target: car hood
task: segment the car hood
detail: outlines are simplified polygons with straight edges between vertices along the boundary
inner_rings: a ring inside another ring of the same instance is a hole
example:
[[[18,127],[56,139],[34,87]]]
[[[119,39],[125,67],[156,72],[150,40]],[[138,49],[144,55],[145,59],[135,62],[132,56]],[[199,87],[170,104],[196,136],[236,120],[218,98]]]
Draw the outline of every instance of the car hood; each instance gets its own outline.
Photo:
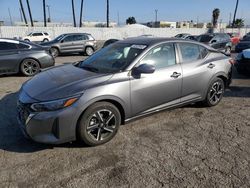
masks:
[[[103,74],[91,72],[77,67],[71,64],[60,66],[44,71],[38,74],[24,84],[22,88],[27,95],[36,100],[41,101],[48,101],[68,97],[81,93],[83,93],[86,89],[102,84],[107,81],[112,77],[112,74]]]

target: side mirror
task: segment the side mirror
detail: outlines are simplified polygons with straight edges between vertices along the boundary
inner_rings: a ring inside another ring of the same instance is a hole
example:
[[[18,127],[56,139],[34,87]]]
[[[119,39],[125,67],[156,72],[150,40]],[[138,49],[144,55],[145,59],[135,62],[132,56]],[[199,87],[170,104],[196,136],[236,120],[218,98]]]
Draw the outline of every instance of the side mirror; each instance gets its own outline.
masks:
[[[211,43],[216,43],[218,41],[216,40],[212,40]]]
[[[133,73],[137,75],[144,74],[151,74],[155,72],[155,66],[148,64],[143,64],[139,65],[140,66],[134,68],[133,71]]]
[[[64,40],[61,40],[60,43],[64,43]]]

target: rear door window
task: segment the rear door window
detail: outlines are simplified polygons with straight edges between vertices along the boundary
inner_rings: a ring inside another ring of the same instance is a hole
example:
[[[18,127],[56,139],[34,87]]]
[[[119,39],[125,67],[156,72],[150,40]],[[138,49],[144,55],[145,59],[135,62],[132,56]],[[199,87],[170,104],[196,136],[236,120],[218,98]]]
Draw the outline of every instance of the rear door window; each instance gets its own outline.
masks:
[[[179,48],[181,53],[182,59],[182,63],[191,62],[199,60],[201,57],[200,53],[200,49],[199,45],[195,44],[187,43],[179,43]]]
[[[33,36],[43,36],[43,34],[41,33],[33,33]]]

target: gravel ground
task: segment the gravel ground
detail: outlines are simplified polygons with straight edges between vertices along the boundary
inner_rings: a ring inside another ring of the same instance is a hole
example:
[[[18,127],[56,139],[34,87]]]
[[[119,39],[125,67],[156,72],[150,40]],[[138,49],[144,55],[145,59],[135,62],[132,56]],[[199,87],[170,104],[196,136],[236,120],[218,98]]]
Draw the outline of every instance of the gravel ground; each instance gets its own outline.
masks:
[[[16,75],[0,77],[0,183],[0,187],[130,187],[250,187],[250,79],[235,74],[231,88],[226,91],[225,96],[218,106],[211,108],[204,108],[192,105],[168,111],[161,112],[120,127],[119,132],[113,140],[104,145],[96,147],[87,147],[75,142],[57,146],[40,144],[24,139],[17,125],[15,110],[16,106],[17,92],[21,85],[28,78]],[[56,58],[56,64],[81,60],[84,56],[65,56]]]

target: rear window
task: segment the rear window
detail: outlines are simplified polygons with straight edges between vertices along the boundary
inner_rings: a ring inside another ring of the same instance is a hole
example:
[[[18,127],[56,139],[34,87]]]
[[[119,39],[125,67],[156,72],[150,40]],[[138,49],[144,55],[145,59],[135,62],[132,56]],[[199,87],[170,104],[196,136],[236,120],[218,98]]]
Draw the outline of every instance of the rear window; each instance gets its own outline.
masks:
[[[215,36],[211,35],[200,35],[199,37],[198,35],[197,41],[202,42],[208,42]]]
[[[17,44],[18,49],[29,49],[30,47],[30,46],[22,43],[18,43],[20,44]]]
[[[47,32],[43,33],[47,36],[49,35]]]

